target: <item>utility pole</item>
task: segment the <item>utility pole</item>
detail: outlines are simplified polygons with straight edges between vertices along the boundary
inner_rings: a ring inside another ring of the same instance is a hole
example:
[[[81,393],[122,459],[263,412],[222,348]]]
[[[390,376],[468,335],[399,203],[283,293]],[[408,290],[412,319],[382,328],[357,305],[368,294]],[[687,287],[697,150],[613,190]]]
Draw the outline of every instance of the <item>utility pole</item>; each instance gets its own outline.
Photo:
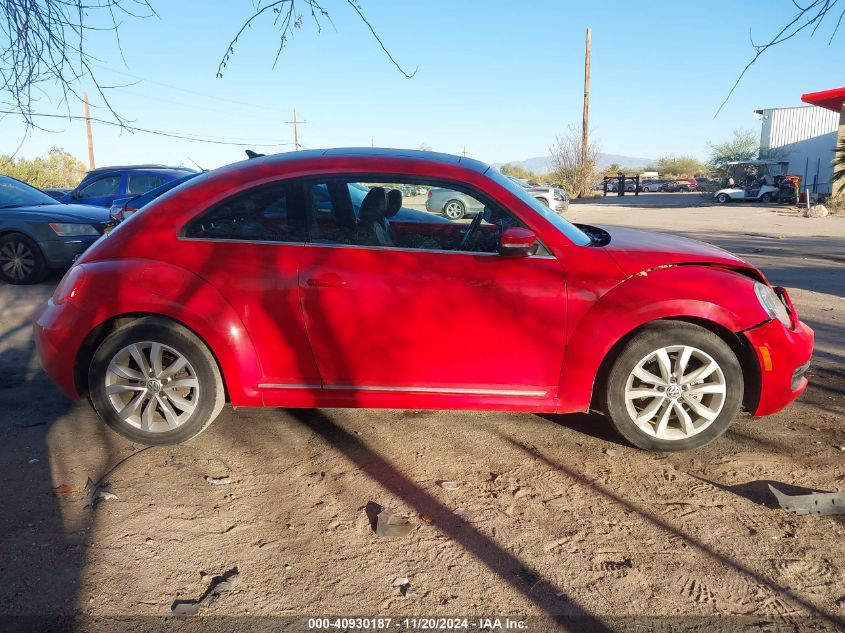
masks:
[[[300,145],[298,142],[298,125],[307,123],[307,121],[301,121],[297,120],[297,115],[295,107],[293,110],[293,121],[286,121],[286,123],[293,124],[294,134],[294,142],[295,150],[300,150]]]
[[[88,96],[87,90],[83,94],[84,110],[84,114],[86,122],[87,132],[88,151],[89,163],[89,169],[94,171],[95,166],[92,131],[89,109]]]
[[[582,131],[581,162],[581,169],[585,169],[588,159],[589,129],[589,103],[590,81],[591,33],[591,27],[588,27],[586,33],[585,61],[584,94]],[[582,187],[588,186],[587,182],[583,182]],[[579,193],[584,196],[587,191],[583,191]]]

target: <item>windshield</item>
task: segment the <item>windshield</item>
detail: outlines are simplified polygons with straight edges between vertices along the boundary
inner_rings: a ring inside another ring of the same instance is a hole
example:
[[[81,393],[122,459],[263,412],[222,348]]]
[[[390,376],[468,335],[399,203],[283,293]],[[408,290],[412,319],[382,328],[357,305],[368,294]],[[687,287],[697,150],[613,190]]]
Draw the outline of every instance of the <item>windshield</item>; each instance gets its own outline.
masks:
[[[0,208],[31,206],[54,204],[61,204],[48,195],[33,187],[15,179],[4,176],[0,176]]]
[[[582,246],[589,245],[593,241],[588,235],[527,193],[524,187],[517,185],[510,178],[491,168],[486,174],[493,180],[529,206],[537,213],[552,224],[576,245]]]

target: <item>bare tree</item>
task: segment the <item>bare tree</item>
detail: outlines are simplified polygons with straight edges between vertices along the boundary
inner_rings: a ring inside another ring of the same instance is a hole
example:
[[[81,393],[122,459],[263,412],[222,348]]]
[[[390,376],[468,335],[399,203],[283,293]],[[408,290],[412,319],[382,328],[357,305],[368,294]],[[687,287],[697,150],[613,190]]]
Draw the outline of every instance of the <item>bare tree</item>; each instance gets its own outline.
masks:
[[[223,70],[235,52],[235,46],[247,30],[259,19],[271,19],[278,32],[277,50],[274,60],[274,68],[282,51],[288,43],[294,30],[302,28],[307,13],[317,29],[318,33],[322,31],[324,21],[333,24],[329,13],[318,0],[272,0],[264,5],[260,1],[245,21],[230,43],[218,66],[217,77],[222,77]],[[364,13],[361,4],[356,0],[342,0],[342,2],[351,8],[365,25],[390,61],[405,77],[410,78],[416,74],[417,69],[411,72],[406,71],[392,55]]]
[[[0,114],[17,114],[23,116],[28,128],[39,127],[35,121],[45,115],[36,111],[37,102],[51,98],[47,90],[58,86],[62,96],[60,103],[71,119],[71,107],[83,101],[78,87],[82,81],[90,82],[99,96],[99,107],[106,108],[115,123],[130,131],[135,130],[111,107],[108,95],[110,90],[122,86],[110,86],[101,82],[95,69],[100,61],[91,54],[89,46],[95,38],[106,35],[114,38],[116,46],[122,57],[119,29],[124,19],[140,19],[156,16],[151,0],[0,0]],[[316,0],[262,0],[250,8],[250,14],[230,43],[217,68],[219,78],[234,52],[236,44],[255,21],[264,18],[271,18],[279,33],[275,62],[288,42],[294,30],[300,28],[309,15],[320,33],[324,22],[332,22],[328,11]],[[417,72],[406,72],[393,57],[367,18],[358,0],[330,0],[335,7],[344,6],[363,22],[389,59],[408,78]]]
[[[118,30],[122,19],[151,17],[156,14],[147,0],[3,0],[0,4],[0,96],[2,105],[23,116],[29,127],[37,127],[33,119],[33,105],[41,99],[48,97],[44,87],[58,86],[62,94],[62,104],[69,109],[71,100],[82,102],[76,87],[85,76],[89,77],[104,103],[116,120],[122,120],[110,106],[107,91],[115,86],[108,86],[100,82],[92,66],[97,62],[88,49],[89,39],[97,35],[107,34],[115,38],[117,47],[121,48]]]
[[[566,135],[557,137],[554,145],[549,148],[552,158],[552,175],[567,191],[571,196],[584,197],[590,192],[593,181],[597,173],[599,154],[597,142],[588,139],[586,163],[582,159],[582,135],[580,129],[572,125]]]
[[[798,11],[780,29],[775,35],[761,42],[756,42],[750,30],[749,37],[754,53],[750,60],[742,70],[714,116],[718,115],[729,100],[737,87],[748,71],[769,49],[795,37],[806,30],[811,28],[810,37],[814,36],[823,23],[832,23],[833,27],[828,40],[829,46],[837,34],[845,16],[845,1],[837,0],[803,0],[807,3],[803,5],[795,0],[790,1]]]

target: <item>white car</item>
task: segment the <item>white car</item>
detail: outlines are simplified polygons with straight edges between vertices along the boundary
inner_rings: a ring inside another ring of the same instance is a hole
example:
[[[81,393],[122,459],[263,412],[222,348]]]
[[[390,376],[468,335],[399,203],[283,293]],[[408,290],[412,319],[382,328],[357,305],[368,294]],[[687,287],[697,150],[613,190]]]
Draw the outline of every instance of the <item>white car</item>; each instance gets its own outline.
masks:
[[[512,176],[506,176],[512,181],[521,187],[525,189],[527,193],[555,212],[561,214],[569,210],[569,197],[564,189],[548,186],[532,185],[525,181]]]

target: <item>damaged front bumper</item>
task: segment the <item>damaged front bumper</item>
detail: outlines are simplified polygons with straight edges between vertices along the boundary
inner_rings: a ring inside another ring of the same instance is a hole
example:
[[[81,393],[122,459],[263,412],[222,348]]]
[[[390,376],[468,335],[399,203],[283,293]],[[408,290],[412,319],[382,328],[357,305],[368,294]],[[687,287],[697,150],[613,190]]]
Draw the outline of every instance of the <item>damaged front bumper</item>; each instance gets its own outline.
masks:
[[[759,365],[759,397],[750,412],[755,416],[765,416],[781,410],[798,398],[806,389],[808,382],[804,374],[809,367],[813,350],[814,338],[813,330],[800,321],[787,297],[792,324],[789,328],[778,320],[772,320],[742,333],[753,351]]]

